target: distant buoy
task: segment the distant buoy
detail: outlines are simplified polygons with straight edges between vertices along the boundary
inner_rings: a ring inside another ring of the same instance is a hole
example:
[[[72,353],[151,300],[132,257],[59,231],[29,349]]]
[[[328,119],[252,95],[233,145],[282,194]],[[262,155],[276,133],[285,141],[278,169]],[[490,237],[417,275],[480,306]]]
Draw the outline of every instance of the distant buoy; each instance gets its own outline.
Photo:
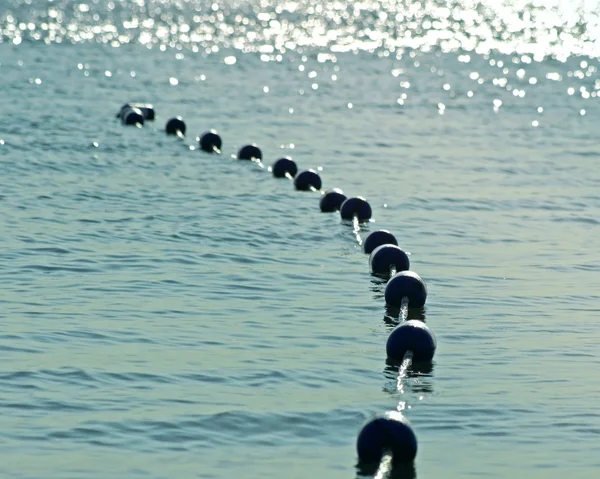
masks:
[[[412,362],[429,362],[433,359],[437,345],[437,342],[434,334],[425,323],[418,320],[409,320],[401,323],[389,336],[386,345],[386,350],[388,359],[394,362],[401,363],[405,358],[407,352],[412,350]]]
[[[155,119],[155,110],[151,104],[137,103],[125,103],[121,108],[119,112],[116,116],[122,119],[124,113],[128,110],[134,108],[138,108],[142,114],[145,120],[151,121]]]
[[[296,189],[302,191],[309,191],[307,190],[317,191],[321,189],[322,183],[320,176],[314,170],[311,169],[300,172],[295,178],[294,183]]]
[[[398,411],[389,411],[369,421],[360,432],[357,441],[357,451],[360,464],[375,464],[380,462],[385,454],[391,453],[393,462],[397,464],[409,463],[415,460],[418,448],[416,436],[408,420]]]
[[[178,117],[172,118],[167,121],[165,128],[166,133],[169,135],[175,135],[181,137],[185,136],[186,128],[186,124],[179,115]]]
[[[142,126],[144,123],[144,118],[142,112],[137,108],[131,108],[123,112],[121,119],[124,125],[133,125]]]
[[[155,111],[152,105],[145,105],[140,108],[146,120],[152,121],[155,120]]]
[[[211,129],[210,131],[206,132],[200,137],[199,141],[199,145],[202,150],[209,153],[216,153],[220,154],[222,146],[222,139],[215,130]]]
[[[321,212],[334,212],[339,210],[342,204],[347,198],[344,194],[342,190],[338,188],[334,188],[325,192],[320,201],[320,208]]]
[[[403,299],[407,299],[409,303],[410,307],[421,307],[425,304],[427,296],[427,286],[417,273],[410,271],[401,271],[393,276],[388,282],[385,289],[385,300],[388,305],[398,307],[402,307]]]
[[[369,261],[370,269],[371,273],[379,276],[388,277],[392,276],[398,272],[403,271],[407,271],[410,267],[410,263],[408,255],[398,246],[391,244],[384,244],[378,247],[370,254]]]
[[[357,218],[359,222],[364,222],[369,220],[372,215],[372,210],[368,202],[362,197],[353,197],[345,200],[340,209],[341,219],[350,220]]]
[[[287,177],[292,179],[297,175],[298,169],[296,163],[289,157],[284,157],[277,160],[272,166],[272,173],[274,177],[278,178],[282,178]]]
[[[237,158],[240,160],[262,160],[262,152],[259,147],[255,144],[249,144],[251,145],[246,145],[241,148],[238,153]]]
[[[386,244],[398,245],[398,242],[393,234],[386,230],[377,230],[379,231],[374,231],[368,235],[363,244],[363,250],[366,254],[370,254],[379,246]]]

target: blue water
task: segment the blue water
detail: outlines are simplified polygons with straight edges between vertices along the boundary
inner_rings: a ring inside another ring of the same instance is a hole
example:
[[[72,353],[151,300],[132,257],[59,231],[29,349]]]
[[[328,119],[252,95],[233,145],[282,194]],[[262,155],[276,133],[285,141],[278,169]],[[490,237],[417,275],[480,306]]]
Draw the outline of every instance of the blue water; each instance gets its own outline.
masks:
[[[414,425],[420,448],[415,467],[417,478],[597,478],[600,429],[598,340],[600,221],[598,17],[593,1],[576,6],[458,2],[372,2],[360,4],[293,2],[140,2],[12,0],[0,7],[0,243],[0,477],[15,478],[313,478],[355,478],[355,439],[364,421],[379,411],[401,409]],[[291,155],[301,168],[319,168],[325,186],[369,199],[375,219],[359,235],[382,227],[394,232],[430,291],[424,317],[439,341],[432,371],[410,376],[399,391],[395,371],[385,365],[385,342],[395,323],[385,312],[382,283],[372,278],[351,226],[318,211],[318,194],[295,192],[290,181],[274,179],[266,168],[280,155]],[[121,126],[114,115],[125,101],[148,101],[156,107],[157,120],[140,129]],[[225,139],[222,157],[199,152],[195,136],[215,127]],[[264,150],[264,167],[232,158],[240,146],[255,141]],[[184,141],[164,135],[165,120],[177,114],[186,120],[188,132]]]

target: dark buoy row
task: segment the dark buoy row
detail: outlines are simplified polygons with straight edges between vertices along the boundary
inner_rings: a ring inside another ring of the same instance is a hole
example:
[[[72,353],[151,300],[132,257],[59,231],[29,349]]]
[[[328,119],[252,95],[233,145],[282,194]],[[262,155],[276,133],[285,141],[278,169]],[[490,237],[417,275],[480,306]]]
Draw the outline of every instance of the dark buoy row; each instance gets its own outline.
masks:
[[[407,254],[399,247],[397,239],[388,230],[379,230],[371,233],[363,242],[363,251],[369,255],[369,265],[371,274],[388,279],[385,289],[385,301],[388,306],[400,308],[401,322],[388,337],[386,344],[387,363],[399,366],[399,383],[413,363],[431,363],[437,347],[437,341],[434,334],[424,322],[416,320],[407,320],[409,307],[422,308],[427,300],[427,286],[418,274],[410,270],[410,261]],[[418,451],[416,435],[407,419],[400,412],[392,411],[371,420],[362,428],[357,441],[357,451],[360,463],[378,466],[376,477],[383,477],[385,471],[394,465],[412,463]]]
[[[427,300],[427,287],[417,273],[409,271],[410,263],[408,256],[398,245],[396,238],[388,230],[380,230],[371,233],[364,241],[363,251],[368,254],[371,273],[389,279],[385,289],[385,299],[388,306],[399,308],[402,314],[400,323],[390,334],[386,343],[387,363],[399,364],[399,377],[403,376],[412,363],[431,363],[437,346],[436,337],[423,321],[407,320],[409,307],[422,308]],[[417,453],[417,438],[408,420],[399,411],[390,411],[375,417],[362,428],[357,440],[357,451],[360,465],[377,464],[380,470],[387,457],[394,464],[411,464]],[[315,170],[298,171],[296,163],[288,156],[275,161],[270,169],[274,177],[292,179],[296,189],[302,191],[317,191],[322,193],[319,204],[321,212],[340,212],[341,220],[352,221],[360,245],[360,224],[371,220],[373,210],[366,199],[360,196],[348,198],[341,189],[336,188],[321,192],[322,180]],[[262,151],[254,144],[243,146],[238,152],[237,159],[254,161],[261,164],[263,157]]]
[[[413,363],[431,363],[437,346],[435,335],[423,321],[407,320],[409,307],[422,308],[427,300],[427,287],[417,273],[409,271],[410,263],[408,256],[398,245],[396,238],[388,230],[379,230],[370,234],[364,241],[363,251],[368,254],[371,273],[389,279],[385,289],[385,299],[388,306],[399,308],[402,314],[400,324],[390,334],[386,343],[387,362],[399,365],[399,378],[403,376]],[[377,464],[380,470],[386,457],[394,464],[412,464],[417,454],[417,438],[408,420],[399,411],[391,411],[377,416],[363,427],[357,439],[357,451],[360,465]],[[352,221],[359,244],[362,244],[359,234],[361,224],[371,220],[373,210],[366,199],[360,196],[348,198],[341,189],[335,188],[323,192],[319,204],[321,212],[339,212],[342,220]],[[322,182],[317,172],[313,170],[298,171],[296,163],[288,156],[275,161],[270,169],[274,177],[293,180],[296,189],[302,191],[321,191]],[[263,157],[259,148],[254,144],[240,148],[237,158],[261,162]]]
[[[396,238],[387,230],[373,231],[363,242],[359,235],[361,223],[370,222],[372,215],[372,208],[362,196],[348,198],[339,187],[322,192],[322,181],[318,173],[311,169],[299,172],[296,164],[289,156],[277,159],[269,169],[274,177],[292,179],[296,190],[322,193],[319,204],[321,212],[340,212],[341,220],[352,221],[356,237],[364,252],[369,255],[369,267],[372,274],[388,280],[385,289],[385,302],[390,307],[400,309],[401,323],[391,332],[386,343],[387,363],[399,365],[399,380],[414,363],[431,363],[437,346],[435,335],[423,321],[408,320],[408,308],[423,308],[427,298],[427,286],[418,274],[410,270],[410,261],[407,254],[399,247]],[[378,472],[375,477],[383,477],[384,468],[396,465],[412,465],[418,450],[417,438],[407,418],[400,411],[390,411],[376,416],[364,425],[358,436],[356,445],[360,466],[376,465]],[[144,112],[139,104],[125,104],[118,115],[124,124],[142,126],[145,120],[155,118],[153,109]],[[201,150],[208,153],[222,153],[222,140],[216,131],[210,130],[197,139]],[[239,149],[237,156],[239,160],[254,161],[262,167],[263,153],[256,144],[248,144]],[[184,137],[187,127],[180,116],[169,120],[165,128],[166,134]]]
[[[287,178],[293,181],[296,189],[300,191],[320,191],[322,186],[322,180],[316,171],[312,169],[302,171],[298,174],[298,168],[296,163],[289,157],[282,157],[275,161],[270,168],[270,170],[275,178]],[[262,152],[256,144],[250,144],[244,146],[238,151],[237,158],[241,160],[248,160],[261,162],[263,158]]]
[[[115,117],[120,118],[124,125],[133,125],[141,127],[147,119],[150,121],[155,120],[156,116],[153,106],[149,104],[137,103],[126,103],[121,108]],[[211,129],[195,139],[198,141],[200,149],[205,152],[220,154],[222,149],[222,140],[217,131]],[[177,116],[168,120],[165,125],[165,134],[184,138],[186,133],[187,127],[181,116]]]

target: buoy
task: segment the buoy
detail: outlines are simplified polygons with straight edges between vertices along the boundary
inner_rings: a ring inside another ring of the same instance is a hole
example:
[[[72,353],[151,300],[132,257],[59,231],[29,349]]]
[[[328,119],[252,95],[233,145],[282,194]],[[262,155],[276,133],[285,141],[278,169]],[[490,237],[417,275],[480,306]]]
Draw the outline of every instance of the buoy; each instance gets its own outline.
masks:
[[[142,112],[137,108],[131,108],[123,112],[121,119],[124,125],[132,125],[140,127],[144,124],[144,118]]]
[[[202,150],[209,153],[215,153],[220,154],[222,146],[222,139],[214,129],[212,129],[209,131],[204,133],[199,139],[199,145]]]
[[[139,109],[142,114],[145,120],[151,121],[155,119],[155,110],[151,104],[137,103],[125,103],[121,108],[115,117],[122,119],[123,115],[126,111],[130,109],[135,108]]]
[[[181,138],[183,138],[185,134],[186,130],[186,124],[179,115],[177,117],[169,119],[166,124],[165,130],[168,135],[175,135]]]
[[[255,144],[249,144],[251,145],[246,145],[241,148],[238,153],[237,158],[240,160],[251,160],[258,161],[262,160],[262,153],[259,147]]]
[[[393,276],[400,271],[406,271],[410,269],[410,262],[407,254],[398,246],[391,244],[384,244],[377,247],[370,255],[369,260],[370,270],[372,274],[388,278]]]
[[[294,180],[294,184],[296,189],[302,191],[320,191],[322,184],[321,178],[313,169],[309,169],[301,172],[296,176]]]
[[[398,242],[393,234],[386,230],[377,230],[370,233],[364,241],[363,246],[363,250],[366,254],[370,254],[379,246],[386,244],[390,244],[398,246]]]
[[[347,198],[344,194],[342,190],[338,188],[334,188],[325,192],[325,193],[320,200],[320,210],[323,212],[331,212],[338,211],[343,203]]]
[[[388,360],[395,362],[402,362],[406,360],[406,354],[410,351],[412,354],[412,362],[429,362],[433,359],[437,345],[437,342],[434,334],[424,322],[417,320],[409,320],[403,322],[391,332],[386,344],[386,349]]]
[[[358,219],[359,222],[366,222],[372,217],[372,210],[368,202],[364,198],[359,196],[346,199],[342,205],[341,204],[340,213],[342,219],[349,220]]]
[[[362,239],[360,235],[360,223],[368,221],[371,218],[372,210],[368,202],[362,197],[352,197],[346,199],[342,204],[340,208],[340,214],[342,219],[347,220],[351,220],[353,224],[353,233],[359,245],[362,245]]]
[[[415,460],[418,448],[416,436],[408,420],[399,411],[390,411],[376,417],[365,424],[358,436],[356,445],[360,464],[374,464],[381,463],[385,456],[390,454],[392,463],[409,463]]]
[[[385,291],[385,300],[388,305],[404,308],[404,302],[407,308],[409,303],[411,307],[421,307],[425,304],[427,296],[427,288],[425,283],[418,274],[412,271],[401,271],[391,277],[386,286]]]
[[[271,168],[273,176],[277,178],[284,178],[286,177],[293,180],[297,173],[298,169],[296,163],[289,157],[284,157],[275,161]]]

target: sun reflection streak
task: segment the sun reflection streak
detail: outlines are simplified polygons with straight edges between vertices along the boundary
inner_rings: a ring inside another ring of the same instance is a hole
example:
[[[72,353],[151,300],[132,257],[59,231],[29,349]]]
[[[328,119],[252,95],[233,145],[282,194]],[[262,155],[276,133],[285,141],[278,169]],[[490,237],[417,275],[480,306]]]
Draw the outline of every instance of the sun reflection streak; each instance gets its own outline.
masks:
[[[450,0],[443,3],[434,0],[414,1],[369,0],[347,4],[335,0],[315,5],[310,0],[292,1],[263,0],[259,2],[200,0],[128,0],[100,1],[63,0],[40,8],[33,8],[30,0],[17,0],[0,15],[0,42],[18,44],[24,40],[51,43],[97,42],[115,46],[130,43],[152,46],[195,48],[200,52],[211,53],[216,48],[228,48],[271,55],[305,47],[319,47],[332,53],[361,50],[389,52],[407,48],[427,51],[435,47],[444,52],[458,51],[485,54],[494,51],[505,54],[531,55],[536,62],[548,56],[559,58],[574,55],[600,56],[600,13],[591,5],[575,9],[567,2],[555,0],[542,4],[533,0],[500,1],[490,0]],[[469,62],[471,55],[463,53],[458,61]]]

